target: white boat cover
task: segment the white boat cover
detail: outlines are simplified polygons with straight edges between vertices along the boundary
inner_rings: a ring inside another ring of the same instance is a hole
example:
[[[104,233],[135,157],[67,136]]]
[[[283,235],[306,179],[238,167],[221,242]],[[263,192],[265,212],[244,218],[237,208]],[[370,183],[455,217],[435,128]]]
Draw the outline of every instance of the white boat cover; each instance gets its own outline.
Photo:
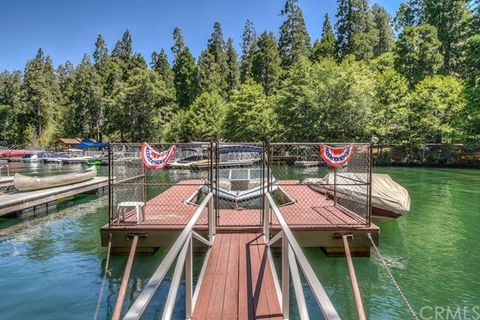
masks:
[[[409,194],[407,190],[399,184],[394,181],[388,174],[378,174],[374,173],[372,176],[372,206],[381,209],[393,212],[402,215],[410,211],[410,206],[411,202]],[[367,173],[347,173],[337,172],[337,191],[339,191],[339,196],[347,196],[364,201],[368,192],[366,187],[360,185],[367,183]],[[323,178],[307,178],[302,183],[318,185],[329,190],[333,190],[334,178],[334,173],[329,173]]]

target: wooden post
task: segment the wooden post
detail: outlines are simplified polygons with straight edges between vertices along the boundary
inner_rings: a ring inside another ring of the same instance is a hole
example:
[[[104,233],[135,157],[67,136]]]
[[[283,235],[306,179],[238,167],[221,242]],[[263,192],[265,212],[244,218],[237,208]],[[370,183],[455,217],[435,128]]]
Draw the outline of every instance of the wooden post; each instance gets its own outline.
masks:
[[[348,242],[348,237],[351,237],[351,235],[342,235],[348,267],[354,296],[358,317],[359,320],[366,320],[366,318],[362,300],[355,272],[351,255]]]
[[[124,274],[122,280],[121,285],[112,318],[112,320],[119,320],[120,318],[123,305],[130,275],[133,264],[133,262],[138,241],[138,237],[136,234],[133,239],[127,263]]]

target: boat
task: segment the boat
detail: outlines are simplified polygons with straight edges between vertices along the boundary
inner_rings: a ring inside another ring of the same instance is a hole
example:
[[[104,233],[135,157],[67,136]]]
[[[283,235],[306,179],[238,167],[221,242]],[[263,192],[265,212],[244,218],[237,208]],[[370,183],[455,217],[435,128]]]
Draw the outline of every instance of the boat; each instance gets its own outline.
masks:
[[[93,165],[97,166],[108,165],[108,155],[102,154],[98,155],[93,158],[86,161],[87,166],[91,166]]]
[[[396,182],[387,174],[382,174],[372,173],[372,193],[371,197],[372,205],[372,217],[375,218],[385,220],[395,219],[403,216],[410,211],[411,200],[408,191],[402,186]],[[367,183],[367,175],[359,173],[346,173],[338,172],[336,179],[336,193],[338,197],[355,201],[364,202],[368,192],[366,187],[362,187]],[[326,194],[333,198],[335,178],[334,173],[330,173],[322,178],[309,178],[302,181],[302,183],[306,184],[314,190]]]
[[[24,163],[39,163],[40,161],[40,160],[37,154],[31,154],[33,155],[28,155],[21,158],[21,162]]]
[[[84,154],[83,150],[79,149],[68,149],[65,157],[61,157],[59,158],[62,162],[64,164],[81,164],[85,163],[89,160],[93,159],[93,157],[84,156]]]
[[[44,189],[61,186],[77,183],[90,180],[96,177],[97,173],[95,165],[84,170],[76,172],[59,175],[47,176],[43,177],[33,176],[28,176],[16,173],[14,177],[14,184],[15,188],[19,191],[31,191]]]
[[[234,202],[240,202],[247,201],[259,198],[262,194],[267,192],[268,185],[268,181],[262,182],[260,169],[240,169],[223,170],[220,171],[220,176],[218,186],[213,185],[213,192],[221,199]],[[207,194],[210,190],[210,181],[205,181],[202,187],[202,192]],[[270,189],[271,193],[279,188],[274,177]]]
[[[259,146],[247,145],[227,145],[218,148],[219,161],[218,167],[223,168],[242,167],[251,166],[257,163],[261,160],[261,155],[263,151],[263,148]],[[196,170],[209,168],[211,165],[210,159],[205,159],[205,156],[201,154],[198,154],[177,160],[169,164],[169,167],[173,169],[192,169]],[[216,166],[215,160],[214,165]]]

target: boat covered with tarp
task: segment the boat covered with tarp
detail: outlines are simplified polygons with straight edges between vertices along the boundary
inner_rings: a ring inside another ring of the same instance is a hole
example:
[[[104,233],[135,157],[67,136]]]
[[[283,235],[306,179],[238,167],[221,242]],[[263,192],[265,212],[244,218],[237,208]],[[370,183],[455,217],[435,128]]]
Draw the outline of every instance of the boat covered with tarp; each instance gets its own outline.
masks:
[[[78,183],[90,180],[96,177],[97,173],[95,166],[93,166],[81,171],[58,175],[46,176],[42,177],[36,176],[28,176],[16,173],[14,177],[14,184],[15,188],[19,191],[31,191],[44,189],[56,187]]]
[[[375,218],[390,219],[394,219],[402,216],[409,212],[411,203],[409,192],[402,186],[396,182],[387,174],[382,174],[372,173],[372,194],[371,198],[372,204],[372,216]],[[348,173],[338,172],[335,178],[335,173],[331,172],[322,178],[307,178],[301,182],[308,185],[313,189],[326,194],[332,197],[335,190],[337,197],[359,202],[364,202],[368,194],[368,176],[364,173]]]

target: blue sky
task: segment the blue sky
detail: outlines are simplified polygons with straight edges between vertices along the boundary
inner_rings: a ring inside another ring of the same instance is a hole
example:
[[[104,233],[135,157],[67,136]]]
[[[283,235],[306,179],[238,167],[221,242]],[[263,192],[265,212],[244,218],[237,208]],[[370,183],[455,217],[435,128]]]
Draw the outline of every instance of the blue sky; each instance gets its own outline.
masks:
[[[171,32],[177,24],[183,31],[186,42],[196,57],[203,50],[211,34],[214,22],[219,21],[222,25],[225,38],[232,37],[238,49],[246,19],[252,20],[258,33],[267,30],[277,33],[283,19],[279,15],[285,0],[243,0],[239,1],[213,0],[176,0],[172,1],[152,0],[138,0],[134,1],[114,0],[1,0],[0,5],[0,70],[23,69],[26,61],[34,56],[38,48],[42,47],[46,53],[52,57],[55,67],[69,59],[76,65],[85,53],[92,54],[96,35],[103,34],[110,50],[128,27],[132,35],[134,51],[142,53],[148,63],[152,52],[163,47],[170,53],[172,42]],[[328,12],[333,20],[336,9],[336,0],[299,0],[312,40],[319,37],[324,14]],[[393,16],[401,0],[382,0],[376,1],[388,9]]]

